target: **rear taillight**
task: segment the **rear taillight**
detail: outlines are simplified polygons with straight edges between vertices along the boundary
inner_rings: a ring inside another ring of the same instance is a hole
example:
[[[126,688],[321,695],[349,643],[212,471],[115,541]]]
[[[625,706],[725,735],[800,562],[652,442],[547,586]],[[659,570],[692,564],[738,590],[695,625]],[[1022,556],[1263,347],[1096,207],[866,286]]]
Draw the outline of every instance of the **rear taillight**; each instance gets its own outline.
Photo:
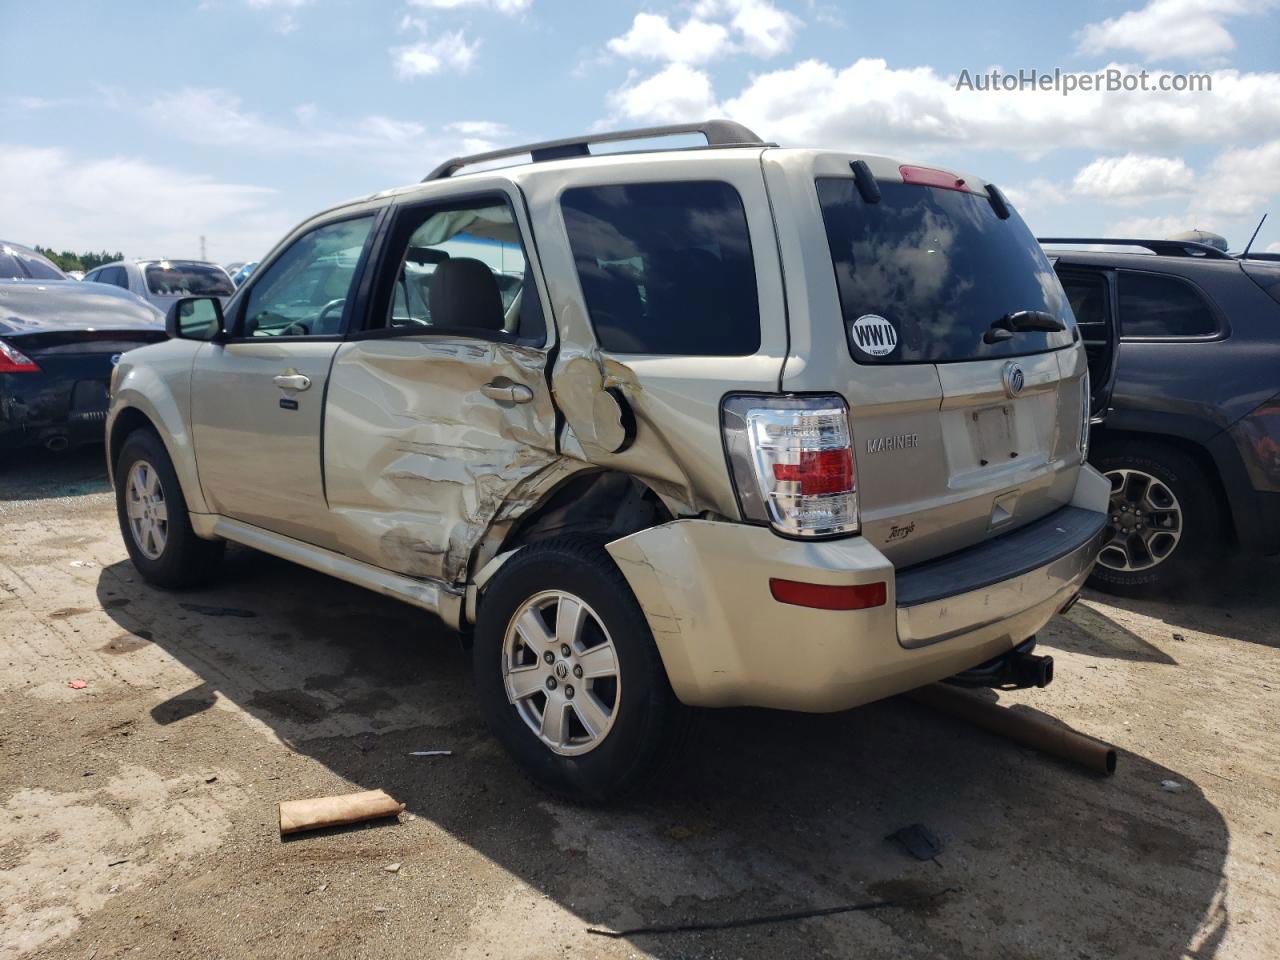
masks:
[[[735,487],[744,518],[769,523],[778,532],[789,536],[814,537],[845,535],[859,531],[856,473],[846,407],[841,396],[780,397],[737,394],[726,399],[723,406],[723,426]]]
[[[0,339],[0,374],[17,373],[33,373],[41,371],[38,365],[15,347]]]

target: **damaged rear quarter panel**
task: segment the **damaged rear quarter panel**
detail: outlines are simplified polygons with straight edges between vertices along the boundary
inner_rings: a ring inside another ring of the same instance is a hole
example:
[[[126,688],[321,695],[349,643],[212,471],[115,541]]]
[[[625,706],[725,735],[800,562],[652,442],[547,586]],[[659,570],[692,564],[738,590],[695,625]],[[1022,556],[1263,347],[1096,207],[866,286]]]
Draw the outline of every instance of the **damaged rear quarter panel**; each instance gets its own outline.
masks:
[[[465,579],[471,551],[500,511],[533,496],[544,482],[553,483],[564,474],[554,445],[555,414],[545,380],[545,353],[539,349],[452,335],[356,340],[340,347],[331,375],[325,427],[325,454],[327,494],[340,546],[347,554],[404,574],[459,583]],[[529,403],[510,403],[485,396],[480,388],[501,376],[531,388],[535,396]]]
[[[553,397],[565,421],[561,444],[564,455],[636,476],[655,491],[675,516],[716,515],[737,518],[738,510],[722,447],[719,409],[725,393],[740,391],[776,392],[787,347],[786,308],[773,222],[757,149],[715,151],[712,156],[662,155],[594,157],[562,177],[539,171],[536,164],[512,173],[527,198],[543,274],[561,342],[552,375]],[[561,193],[569,187],[697,180],[726,181],[739,192],[746,214],[758,290],[762,345],[755,355],[745,357],[624,355],[600,351],[584,301],[560,205]],[[619,390],[636,418],[635,441],[622,452],[610,452],[608,405],[599,403],[600,394],[609,389]]]

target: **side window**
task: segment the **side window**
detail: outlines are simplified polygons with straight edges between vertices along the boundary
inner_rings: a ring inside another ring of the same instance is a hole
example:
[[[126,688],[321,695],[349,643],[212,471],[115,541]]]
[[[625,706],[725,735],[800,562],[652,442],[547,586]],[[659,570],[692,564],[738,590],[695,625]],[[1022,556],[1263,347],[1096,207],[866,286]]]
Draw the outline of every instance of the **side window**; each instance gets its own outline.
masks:
[[[499,195],[457,205],[410,208],[399,213],[389,248],[389,263],[394,269],[393,290],[381,300],[390,304],[381,326],[409,333],[439,329],[507,334],[533,346],[545,343],[545,321],[528,266],[518,225],[506,197]]]
[[[99,277],[99,282],[109,283],[127,289],[128,285],[127,275],[123,266],[115,266],[103,269]]]
[[[726,182],[651,183],[566,189],[560,202],[584,298],[600,346],[610,352],[710,356],[753,355],[760,347],[760,331],[757,287],[745,212],[738,192]]]
[[[246,337],[286,336],[333,336],[341,333],[344,310],[358,263],[375,218],[370,215],[321,226],[297,239],[265,270],[256,275],[245,307],[239,335]]]
[[[1119,314],[1122,338],[1141,338],[1145,337],[1174,338],[1210,336],[1217,332],[1218,325],[1213,311],[1194,287],[1179,278],[1146,273],[1120,272],[1119,277]]]

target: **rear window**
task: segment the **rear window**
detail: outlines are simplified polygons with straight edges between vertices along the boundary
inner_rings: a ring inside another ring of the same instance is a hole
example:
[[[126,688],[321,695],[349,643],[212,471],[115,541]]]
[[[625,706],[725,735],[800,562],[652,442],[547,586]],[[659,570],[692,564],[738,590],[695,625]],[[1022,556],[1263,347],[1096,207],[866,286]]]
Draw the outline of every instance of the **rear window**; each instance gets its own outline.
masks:
[[[1030,354],[1065,347],[1073,342],[1074,318],[1061,286],[1041,248],[1016,212],[1001,221],[985,197],[956,190],[881,181],[881,201],[870,205],[862,200],[851,178],[819,178],[816,183],[852,356],[861,364],[938,363]],[[1021,331],[1006,340],[985,344],[982,335],[1006,314],[1027,310],[1046,312],[1063,321],[1065,332]]]
[[[756,282],[745,212],[738,192],[725,182],[654,183],[575,188],[565,191],[561,204],[586,306],[600,346],[608,352],[708,356],[753,355],[760,346],[760,330]]]
[[[0,247],[0,278],[12,279],[63,280],[67,278],[54,264],[42,256],[14,247]]]
[[[1178,338],[1212,336],[1218,332],[1216,316],[1203,298],[1190,284],[1178,278],[1153,274],[1123,271],[1118,274],[1121,335],[1126,338]]]
[[[234,293],[234,287],[230,279],[222,269],[211,264],[162,262],[146,266],[145,275],[148,288],[152,294],[163,296],[228,296]]]

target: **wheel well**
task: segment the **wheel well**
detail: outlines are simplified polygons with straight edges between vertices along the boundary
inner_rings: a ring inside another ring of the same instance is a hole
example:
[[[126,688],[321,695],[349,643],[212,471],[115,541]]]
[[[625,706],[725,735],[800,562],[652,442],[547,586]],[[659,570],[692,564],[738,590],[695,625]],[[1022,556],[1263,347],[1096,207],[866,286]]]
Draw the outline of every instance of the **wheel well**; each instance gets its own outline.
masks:
[[[657,494],[641,481],[631,475],[614,471],[593,471],[574,475],[550,493],[541,504],[520,519],[504,539],[501,550],[505,551],[526,543],[568,534],[590,537],[605,542],[670,521],[674,518]]]
[[[158,434],[153,423],[146,415],[136,408],[130,407],[121,410],[114,420],[109,440],[109,462],[113,471],[127,437],[134,432],[140,429],[148,429]]]
[[[1196,442],[1175,435],[1146,433],[1141,431],[1107,430],[1095,436],[1095,442],[1091,445],[1092,449],[1113,448],[1123,448],[1134,443],[1161,445],[1190,457],[1195,462],[1211,485],[1224,512],[1226,531],[1233,543],[1238,540],[1229,499],[1217,465],[1209,451]]]

